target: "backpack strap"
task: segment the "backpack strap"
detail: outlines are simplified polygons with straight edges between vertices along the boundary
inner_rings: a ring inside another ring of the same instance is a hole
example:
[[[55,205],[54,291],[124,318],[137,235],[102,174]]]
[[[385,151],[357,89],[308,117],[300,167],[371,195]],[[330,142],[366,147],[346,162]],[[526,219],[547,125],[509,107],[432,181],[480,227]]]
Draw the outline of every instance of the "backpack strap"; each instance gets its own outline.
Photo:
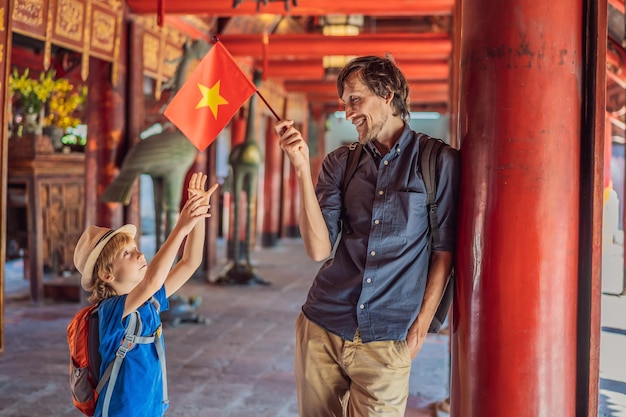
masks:
[[[342,192],[344,196],[347,190],[348,183],[349,183],[355,172],[359,162],[363,146],[360,142],[356,142],[349,145],[349,150],[344,177],[342,185]]]
[[[341,218],[343,226],[342,230],[347,234],[352,233],[352,230],[345,216],[345,197],[348,186],[348,184],[354,175],[362,153],[363,145],[357,141],[349,145],[349,150],[342,185],[342,213]]]
[[[437,164],[439,155],[441,151],[446,144],[441,140],[431,138],[427,135],[421,134],[420,139],[420,156],[419,167],[426,189],[427,204],[432,248],[439,248],[441,244],[439,233],[437,217],[437,205],[436,201],[437,185]]]
[[[419,135],[420,145],[419,169],[425,185],[426,191],[430,233],[431,237],[431,250],[441,247],[437,216],[437,211],[438,207],[436,203],[437,181],[437,164],[439,155],[444,146],[449,146],[441,140],[432,138],[424,134]],[[437,333],[445,321],[454,297],[454,286],[452,282],[454,278],[453,272],[447,280],[437,309],[428,330],[429,333]]]
[[[125,332],[124,338],[116,353],[114,361],[109,364],[98,384],[96,391],[100,393],[107,381],[110,380],[105,397],[103,405],[103,417],[108,417],[110,401],[122,363],[127,353],[131,350],[138,344],[149,344],[154,343],[157,351],[162,372],[163,402],[166,403],[170,401],[168,399],[165,354],[162,339],[162,329],[161,324],[151,336],[140,336],[142,328],[141,318],[138,311],[133,311],[129,316],[129,322]],[[160,311],[160,303],[153,297],[149,300],[155,307],[158,315]]]
[[[162,372],[162,381],[163,403],[169,403],[168,392],[167,380],[166,359],[162,337],[162,326],[161,323],[153,335],[154,339],[155,346],[159,360]],[[151,297],[150,301],[154,306],[158,315],[160,312],[160,305],[156,298]]]

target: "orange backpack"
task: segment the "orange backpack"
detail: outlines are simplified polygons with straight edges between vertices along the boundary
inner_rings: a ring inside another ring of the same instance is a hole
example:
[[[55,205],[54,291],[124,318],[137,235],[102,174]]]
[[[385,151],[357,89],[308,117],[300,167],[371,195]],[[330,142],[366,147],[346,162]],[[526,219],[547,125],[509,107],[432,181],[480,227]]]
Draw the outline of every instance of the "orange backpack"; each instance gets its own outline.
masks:
[[[124,339],[121,341],[114,360],[107,367],[103,375],[99,379],[101,360],[101,356],[99,352],[99,327],[98,304],[84,307],[72,318],[67,329],[67,335],[70,352],[70,388],[74,405],[85,415],[90,416],[94,415],[99,394],[110,379],[110,383],[106,393],[103,409],[103,416],[108,417],[108,408],[119,370],[127,352],[131,350],[137,344],[155,344],[163,375],[163,401],[168,402],[165,362],[165,355],[161,338],[161,326],[152,336],[140,336],[142,325],[139,313],[135,311],[129,315],[129,323],[126,329]],[[160,311],[160,305],[156,299],[151,298],[150,302]]]
[[[86,415],[94,416],[99,390],[97,390],[101,359],[98,349],[99,345],[99,334],[98,305],[91,305],[81,309],[70,322],[67,329],[67,334],[70,353],[70,387],[74,405]]]

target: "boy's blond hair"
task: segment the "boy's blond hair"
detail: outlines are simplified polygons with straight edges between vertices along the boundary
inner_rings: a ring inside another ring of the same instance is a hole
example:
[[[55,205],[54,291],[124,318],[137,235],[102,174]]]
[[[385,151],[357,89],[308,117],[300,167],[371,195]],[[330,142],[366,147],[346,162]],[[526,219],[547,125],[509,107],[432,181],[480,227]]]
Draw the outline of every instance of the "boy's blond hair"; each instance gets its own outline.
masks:
[[[130,243],[134,243],[134,239],[129,233],[118,233],[111,238],[109,242],[105,245],[96,261],[94,268],[92,293],[87,300],[91,303],[96,303],[108,298],[118,295],[108,283],[101,279],[101,276],[105,276],[113,273],[113,269],[115,261],[121,250]]]

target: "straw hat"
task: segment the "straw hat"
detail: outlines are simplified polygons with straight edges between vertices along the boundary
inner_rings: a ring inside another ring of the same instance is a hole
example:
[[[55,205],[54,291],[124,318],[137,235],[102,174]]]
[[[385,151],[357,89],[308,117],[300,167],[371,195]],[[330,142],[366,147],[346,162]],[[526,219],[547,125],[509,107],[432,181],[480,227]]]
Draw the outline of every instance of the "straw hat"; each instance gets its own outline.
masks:
[[[82,274],[81,281],[82,288],[87,291],[91,291],[92,277],[94,270],[95,264],[102,250],[112,237],[119,233],[125,233],[129,234],[134,238],[136,234],[136,227],[130,223],[115,230],[106,227],[90,226],[83,232],[76,246],[74,253],[74,263],[78,271]]]

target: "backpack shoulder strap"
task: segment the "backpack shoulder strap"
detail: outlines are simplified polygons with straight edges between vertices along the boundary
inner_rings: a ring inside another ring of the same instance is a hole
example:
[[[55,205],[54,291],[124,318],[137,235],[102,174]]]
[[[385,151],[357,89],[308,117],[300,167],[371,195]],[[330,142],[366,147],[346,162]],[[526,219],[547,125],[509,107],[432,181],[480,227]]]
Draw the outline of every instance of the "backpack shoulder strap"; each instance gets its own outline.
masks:
[[[356,142],[349,145],[349,150],[342,186],[342,192],[344,196],[346,192],[348,185],[354,174],[358,165],[360,158],[362,150],[362,143]]]
[[[437,167],[438,157],[444,146],[448,146],[444,142],[438,139],[434,139],[424,134],[420,134],[419,138],[420,142],[419,146],[420,150],[419,165],[419,169],[425,184],[429,219],[429,225],[431,233],[432,247],[436,248],[441,245],[437,219],[437,205],[436,201],[437,185]]]
[[[341,217],[343,234],[344,233],[348,234],[352,232],[350,225],[345,216],[345,196],[348,188],[348,184],[354,175],[362,153],[363,146],[359,142],[355,142],[351,144],[350,143],[342,185],[342,210]]]
[[[419,137],[420,142],[419,147],[419,169],[424,181],[426,190],[429,222],[429,227],[431,234],[431,250],[441,246],[437,217],[437,209],[436,198],[438,174],[437,169],[438,158],[441,151],[447,144],[439,139],[430,138],[428,135],[420,134]],[[428,330],[429,333],[437,333],[445,321],[449,311],[454,295],[454,287],[451,282],[453,278],[453,273],[448,278],[437,309]]]

